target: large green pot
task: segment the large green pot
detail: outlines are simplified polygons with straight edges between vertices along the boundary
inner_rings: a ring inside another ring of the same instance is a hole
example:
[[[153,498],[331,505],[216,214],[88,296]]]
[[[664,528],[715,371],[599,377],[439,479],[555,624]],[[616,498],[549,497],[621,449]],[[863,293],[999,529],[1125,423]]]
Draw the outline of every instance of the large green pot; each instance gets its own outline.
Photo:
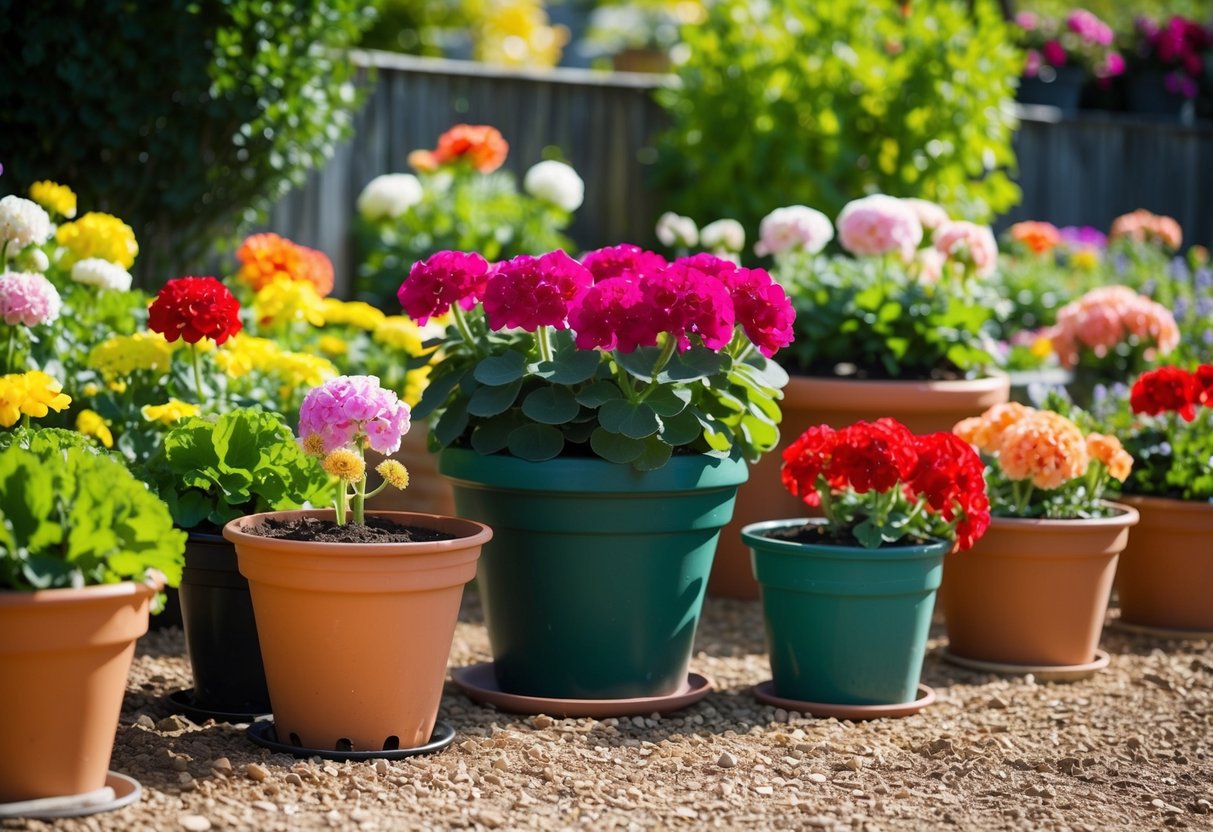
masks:
[[[675,456],[660,470],[646,472],[594,458],[560,458],[536,464],[505,455],[484,456],[468,450],[448,449],[440,455],[439,472],[453,481],[457,514],[488,524],[495,532],[479,563],[478,580],[499,686],[510,693],[556,698],[611,699],[672,694],[686,683],[689,660],[719,531],[731,518],[736,489],[747,478],[746,462],[698,455]]]
[[[746,526],[741,534],[752,553],[752,564],[760,589],[775,692],[782,698],[818,703],[860,705],[898,704],[915,701],[936,593],[941,581],[944,555],[952,548],[949,541],[874,549],[793,542],[766,537],[765,532],[824,520],[795,519],[757,523]]]

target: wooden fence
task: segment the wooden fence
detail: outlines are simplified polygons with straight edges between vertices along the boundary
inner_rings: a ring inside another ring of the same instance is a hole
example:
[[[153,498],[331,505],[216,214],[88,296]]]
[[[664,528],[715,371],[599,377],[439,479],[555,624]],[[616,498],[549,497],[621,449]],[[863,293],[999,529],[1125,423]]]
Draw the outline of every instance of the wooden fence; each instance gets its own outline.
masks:
[[[353,265],[351,226],[360,189],[377,174],[408,171],[407,154],[417,148],[432,148],[439,134],[458,121],[498,126],[511,145],[506,166],[520,177],[551,146],[558,148],[586,181],[586,199],[569,233],[584,249],[619,241],[650,242],[659,199],[644,187],[654,157],[653,140],[668,123],[667,115],[653,100],[653,90],[669,80],[663,76],[564,69],[545,71],[504,70],[473,63],[416,58],[386,53],[362,53],[356,59],[372,76],[374,88],[355,122],[355,133],[323,170],[311,174],[305,186],[287,195],[272,212],[268,227],[294,240],[323,250],[335,260],[339,295],[347,285]],[[1125,115],[1084,113],[1078,118],[1060,119],[1052,108],[1024,107],[1016,140],[1023,202],[997,223],[998,229],[1021,219],[1044,219],[1060,225],[1084,224],[1106,229],[1116,214],[1142,207],[1177,218],[1190,242],[1213,243],[1213,127],[1145,122]]]

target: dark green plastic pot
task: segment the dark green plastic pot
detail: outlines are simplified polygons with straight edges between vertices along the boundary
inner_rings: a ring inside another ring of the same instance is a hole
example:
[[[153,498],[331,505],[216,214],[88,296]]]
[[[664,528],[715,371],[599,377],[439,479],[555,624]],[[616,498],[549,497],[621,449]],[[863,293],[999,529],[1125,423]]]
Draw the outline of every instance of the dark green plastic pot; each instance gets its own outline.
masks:
[[[742,537],[751,549],[753,570],[759,583],[775,691],[779,697],[807,702],[856,705],[898,704],[915,701],[935,598],[942,576],[944,555],[953,547],[950,541],[875,549],[799,543],[765,537],[767,531],[822,521],[798,519],[754,523],[743,528]]]
[[[685,683],[692,646],[720,528],[730,520],[737,487],[747,478],[746,462],[696,455],[676,456],[658,471],[638,472],[627,466],[589,458],[560,458],[536,464],[504,455],[483,456],[471,451],[450,448],[440,455],[439,472],[453,481],[457,514],[489,524],[495,535],[480,557],[478,580],[498,683],[503,690],[516,694],[557,698],[612,699],[671,694]]]
[[[190,533],[187,539],[184,569],[179,589],[185,638],[194,679],[193,705],[210,710],[237,713],[265,713],[271,710],[248,582],[239,572],[235,546],[217,534]]]

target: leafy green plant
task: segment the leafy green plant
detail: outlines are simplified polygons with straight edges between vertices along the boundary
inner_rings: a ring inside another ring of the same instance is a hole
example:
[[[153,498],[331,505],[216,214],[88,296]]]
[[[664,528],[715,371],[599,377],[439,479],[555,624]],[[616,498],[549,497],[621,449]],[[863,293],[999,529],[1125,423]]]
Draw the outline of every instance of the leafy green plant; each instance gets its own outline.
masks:
[[[29,438],[29,450],[15,443],[0,452],[0,587],[22,590],[74,587],[142,579],[148,569],[160,570],[172,587],[181,579],[185,534],[174,530],[167,506],[115,458],[63,441],[61,437]]]
[[[361,0],[167,0],[155,3],[131,3],[124,0],[50,0],[36,3],[0,0],[0,40],[15,47],[0,51],[0,132],[31,138],[4,147],[5,174],[23,191],[30,183],[53,174],[76,189],[83,204],[120,213],[134,229],[142,248],[138,271],[144,285],[157,285],[166,275],[192,273],[185,267],[243,223],[260,215],[293,183],[329,156],[351,127],[354,68],[343,52],[371,20],[371,7]]]
[[[318,461],[301,451],[282,415],[240,408],[211,419],[190,417],[177,422],[164,438],[163,452],[148,465],[146,476],[166,502],[178,528],[220,527],[235,517],[266,511],[299,508],[305,501],[323,505],[331,499],[333,487]]]
[[[682,30],[690,55],[677,71],[679,83],[659,93],[659,100],[673,118],[674,127],[662,137],[657,180],[671,209],[693,217],[709,204],[718,215],[737,218],[751,231],[774,203],[813,205],[833,217],[852,196],[873,191],[932,199],[958,215],[983,221],[1017,203],[1020,192],[1009,176],[1016,164],[1011,142],[1014,120],[1009,107],[1022,63],[1009,29],[992,2],[870,3],[861,1],[752,3],[747,0],[723,0],[710,6],[707,20]]]

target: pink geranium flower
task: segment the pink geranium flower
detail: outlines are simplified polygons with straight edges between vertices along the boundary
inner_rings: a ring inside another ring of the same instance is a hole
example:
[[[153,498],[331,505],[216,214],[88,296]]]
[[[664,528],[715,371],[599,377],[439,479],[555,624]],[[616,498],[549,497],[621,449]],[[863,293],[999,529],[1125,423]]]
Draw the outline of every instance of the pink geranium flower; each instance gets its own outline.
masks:
[[[407,314],[423,326],[432,317],[444,315],[455,303],[468,310],[483,296],[489,267],[487,261],[480,254],[455,251],[439,251],[426,260],[415,263],[397,293],[398,300]]]
[[[841,245],[850,253],[861,256],[879,256],[896,252],[905,262],[911,260],[923,237],[922,226],[913,208],[899,199],[881,194],[877,194],[850,202],[844,207],[837,220],[838,235]]]
[[[966,268],[971,268],[976,275],[984,277],[993,273],[997,267],[998,249],[993,233],[989,227],[966,221],[949,221],[936,229],[933,238],[934,248],[954,261],[962,263]]]
[[[567,329],[569,307],[577,297],[592,285],[594,279],[590,271],[560,249],[537,257],[522,255],[498,265],[486,284],[483,303],[490,329],[520,328],[533,333],[541,326]]]
[[[667,269],[640,282],[641,293],[653,316],[652,321],[657,332],[666,332],[677,340],[679,351],[690,349],[692,334],[699,336],[704,346],[715,351],[721,349],[731,341],[736,319],[732,301],[728,291],[719,280],[699,270],[684,264],[674,264]]]
[[[59,317],[62,304],[58,291],[43,275],[31,272],[8,272],[0,275],[0,320],[9,325],[23,324],[27,327],[51,323]]]
[[[581,264],[590,271],[595,282],[625,275],[639,275],[648,274],[668,266],[665,257],[632,244],[624,243],[614,246],[610,246],[591,251],[582,256]]]
[[[300,409],[299,434],[301,443],[306,447],[317,436],[326,455],[340,448],[362,449],[365,445],[386,456],[396,452],[410,426],[409,406],[401,402],[393,391],[381,388],[377,376],[341,376],[312,389],[306,395]]]
[[[741,325],[749,338],[765,356],[770,357],[778,350],[789,345],[793,339],[794,311],[783,287],[772,279],[769,273],[762,269],[737,269],[723,281],[730,292],[737,323]]]

